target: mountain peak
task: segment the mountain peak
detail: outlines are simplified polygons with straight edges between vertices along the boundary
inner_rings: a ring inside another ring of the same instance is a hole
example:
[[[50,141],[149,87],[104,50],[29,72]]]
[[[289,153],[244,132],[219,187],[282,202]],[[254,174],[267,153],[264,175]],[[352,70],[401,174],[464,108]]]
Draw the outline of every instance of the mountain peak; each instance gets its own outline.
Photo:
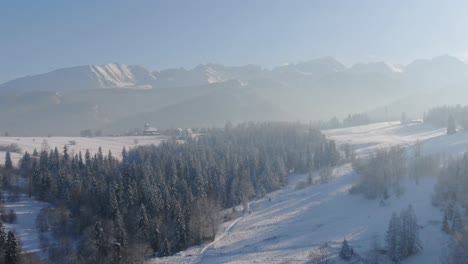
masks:
[[[138,66],[114,63],[99,65],[87,65],[58,69],[47,73],[19,78],[0,85],[0,89],[16,91],[36,90],[45,91],[65,91],[89,89],[116,88],[120,88],[145,89],[152,88],[152,83],[156,78],[147,70],[143,66]]]

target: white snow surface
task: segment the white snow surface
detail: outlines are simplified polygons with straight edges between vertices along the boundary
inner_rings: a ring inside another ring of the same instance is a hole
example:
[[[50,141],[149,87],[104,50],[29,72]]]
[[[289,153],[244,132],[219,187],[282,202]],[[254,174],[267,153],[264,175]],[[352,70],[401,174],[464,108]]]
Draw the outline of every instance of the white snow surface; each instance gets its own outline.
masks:
[[[109,150],[112,152],[113,156],[119,159],[121,158],[121,152],[124,146],[127,150],[138,145],[157,145],[168,138],[164,136],[126,136],[124,137],[96,137],[92,138],[78,137],[0,137],[0,145],[9,145],[13,143],[18,145],[21,149],[23,153],[11,153],[13,163],[15,166],[26,151],[32,154],[35,148],[39,153],[42,149],[42,143],[46,140],[50,148],[54,149],[56,146],[61,154],[64,146],[67,145],[69,155],[70,154],[77,154],[81,151],[83,156],[88,148],[92,155],[98,152],[99,147],[101,147],[104,154],[107,155]],[[0,164],[4,164],[6,152],[0,151]],[[73,145],[69,143],[73,141],[77,143]]]
[[[378,200],[369,200],[360,195],[350,195],[348,191],[356,177],[350,164],[344,164],[333,169],[334,179],[328,183],[312,186],[299,190],[295,188],[296,183],[305,180],[307,176],[298,174],[290,175],[288,186],[250,203],[251,214],[243,214],[240,218],[222,225],[214,241],[208,244],[192,247],[171,257],[151,259],[150,263],[309,263],[308,254],[327,240],[330,244],[329,249],[334,256],[337,264],[344,263],[337,256],[342,241],[345,237],[357,253],[364,256],[376,239],[383,249],[386,230],[392,213],[397,212],[411,204],[415,210],[420,228],[420,234],[423,250],[416,255],[404,260],[403,263],[439,263],[439,256],[446,254],[446,246],[450,239],[441,229],[442,212],[431,205],[431,197],[436,179],[427,177],[420,180],[418,184],[407,179],[404,184],[406,191],[400,198],[392,195],[386,205],[381,205]],[[397,122],[388,122],[363,126],[324,131],[327,136],[341,144],[347,143],[353,145],[358,155],[364,156],[379,148],[399,145],[410,147],[417,142],[421,142],[423,154],[449,156],[462,154],[468,147],[468,133],[463,132],[450,136],[446,135],[446,131],[423,124],[415,124],[401,125]]]
[[[117,64],[106,64],[101,66],[95,65],[89,65],[90,70],[94,75],[101,88],[144,88],[149,89],[153,87],[149,84],[142,86],[138,86],[138,79],[135,75],[137,71],[143,71],[144,69],[140,67],[136,67],[129,65],[121,64]],[[148,78],[152,78],[155,79],[155,77],[148,73]]]
[[[36,252],[40,250],[39,235],[38,229],[36,227],[36,220],[37,216],[42,208],[49,207],[50,204],[43,202],[38,201],[31,198],[24,194],[21,194],[19,201],[6,201],[3,205],[5,211],[12,209],[16,212],[17,217],[17,221],[12,224],[4,223],[5,228],[7,231],[14,230],[15,234],[19,237],[22,246],[22,250],[26,252]]]

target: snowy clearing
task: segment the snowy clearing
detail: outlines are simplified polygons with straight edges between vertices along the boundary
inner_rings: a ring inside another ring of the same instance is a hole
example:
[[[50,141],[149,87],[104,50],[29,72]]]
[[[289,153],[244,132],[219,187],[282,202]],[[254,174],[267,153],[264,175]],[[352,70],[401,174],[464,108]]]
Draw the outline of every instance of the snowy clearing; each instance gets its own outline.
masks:
[[[4,223],[6,230],[14,230],[16,235],[18,235],[22,244],[22,249],[27,252],[34,252],[39,251],[40,247],[38,234],[39,235],[38,229],[36,227],[36,219],[41,209],[50,206],[48,203],[35,200],[29,197],[25,194],[20,194],[19,201],[7,201],[2,204],[5,210],[7,211],[11,209],[15,210],[17,217],[17,221],[13,224]]]
[[[98,152],[99,147],[101,147],[104,154],[108,154],[109,149],[115,157],[120,159],[123,147],[129,148],[138,146],[139,145],[159,145],[163,140],[167,140],[170,138],[163,136],[127,136],[123,137],[96,137],[92,138],[80,137],[0,137],[0,146],[13,144],[17,144],[21,149],[22,153],[27,152],[32,153],[34,149],[41,152],[44,140],[51,149],[57,147],[60,153],[63,149],[66,144],[69,150],[69,154],[81,152],[84,153],[88,148],[91,154],[93,154]],[[19,159],[22,158],[23,154],[17,153],[11,153],[12,161],[16,165]],[[0,164],[3,164],[5,159],[5,152],[0,151]]]
[[[449,238],[441,229],[442,214],[439,209],[432,206],[430,202],[436,178],[424,178],[417,184],[407,179],[403,185],[408,190],[400,197],[391,196],[387,204],[381,205],[378,200],[369,200],[360,195],[350,195],[348,191],[356,176],[349,163],[334,168],[334,179],[328,183],[309,187],[299,190],[295,188],[297,182],[306,179],[306,175],[290,175],[289,186],[250,203],[252,214],[245,214],[233,222],[224,223],[219,232],[215,241],[209,244],[190,248],[171,257],[150,260],[152,263],[309,263],[308,254],[327,240],[331,254],[337,255],[343,238],[347,239],[359,255],[364,256],[376,239],[383,248],[385,233],[392,213],[412,204],[417,215],[423,249],[420,253],[402,262],[405,263],[438,263],[440,258],[445,252]],[[353,145],[358,155],[366,155],[375,149],[397,145],[409,147],[420,141],[423,154],[447,156],[462,154],[468,147],[468,133],[461,132],[447,137],[445,129],[439,129],[423,124],[412,124],[401,126],[398,121],[364,126],[324,131],[327,136],[341,144],[348,143]],[[335,263],[342,263],[337,257]]]

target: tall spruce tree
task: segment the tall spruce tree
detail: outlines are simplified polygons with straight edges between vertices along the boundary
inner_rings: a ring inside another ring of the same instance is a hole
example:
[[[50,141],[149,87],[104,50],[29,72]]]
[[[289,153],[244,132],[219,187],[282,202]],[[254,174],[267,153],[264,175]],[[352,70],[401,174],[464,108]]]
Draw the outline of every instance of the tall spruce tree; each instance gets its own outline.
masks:
[[[386,235],[387,253],[390,259],[395,263],[399,263],[400,261],[400,257],[398,249],[399,247],[399,221],[398,217],[396,213],[393,213],[390,221],[389,224]]]
[[[0,256],[4,256],[7,239],[7,236],[4,228],[2,220],[0,218]]]
[[[20,251],[17,240],[15,234],[11,231],[8,232],[8,233],[5,250],[5,264],[14,264],[19,263],[19,259]]]
[[[456,125],[455,120],[452,115],[450,115],[447,122],[447,134],[450,135],[455,134],[456,132]]]
[[[11,171],[13,168],[13,163],[12,163],[10,151],[8,151],[6,152],[4,168],[7,171]]]
[[[342,243],[342,245],[340,250],[339,255],[342,259],[348,261],[352,259],[354,255],[354,251],[353,249],[349,244],[345,238]]]

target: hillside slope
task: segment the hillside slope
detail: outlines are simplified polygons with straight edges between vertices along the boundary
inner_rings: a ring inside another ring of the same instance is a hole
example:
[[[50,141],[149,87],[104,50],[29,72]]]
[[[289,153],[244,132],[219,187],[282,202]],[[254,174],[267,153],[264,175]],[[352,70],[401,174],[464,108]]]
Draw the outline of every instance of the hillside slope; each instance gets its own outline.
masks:
[[[357,253],[363,257],[375,241],[383,245],[388,223],[392,213],[412,204],[417,215],[423,249],[420,253],[402,262],[405,263],[436,263],[445,252],[449,237],[441,231],[442,214],[439,209],[431,206],[431,197],[436,178],[425,178],[417,184],[408,180],[403,184],[407,189],[412,188],[400,197],[391,197],[386,205],[382,206],[378,200],[369,200],[360,195],[350,195],[348,191],[356,176],[349,164],[345,164],[334,169],[333,175],[335,179],[328,183],[309,187],[301,190],[294,188],[297,182],[306,179],[306,175],[291,175],[289,183],[287,187],[250,203],[251,213],[244,214],[234,225],[227,223],[220,230],[217,238],[207,249],[203,246],[191,248],[172,257],[152,260],[152,263],[309,263],[308,254],[325,241],[329,241],[329,249],[336,257],[342,240],[346,237]],[[395,145],[402,145],[410,148],[417,141],[422,142],[422,153],[428,154],[460,155],[468,146],[468,134],[461,133],[448,137],[443,130],[420,124],[401,126],[397,122],[376,124],[365,126],[326,131],[325,134],[341,143],[351,143],[356,149],[358,155],[368,155],[372,150]],[[343,263],[337,258],[337,263]]]

